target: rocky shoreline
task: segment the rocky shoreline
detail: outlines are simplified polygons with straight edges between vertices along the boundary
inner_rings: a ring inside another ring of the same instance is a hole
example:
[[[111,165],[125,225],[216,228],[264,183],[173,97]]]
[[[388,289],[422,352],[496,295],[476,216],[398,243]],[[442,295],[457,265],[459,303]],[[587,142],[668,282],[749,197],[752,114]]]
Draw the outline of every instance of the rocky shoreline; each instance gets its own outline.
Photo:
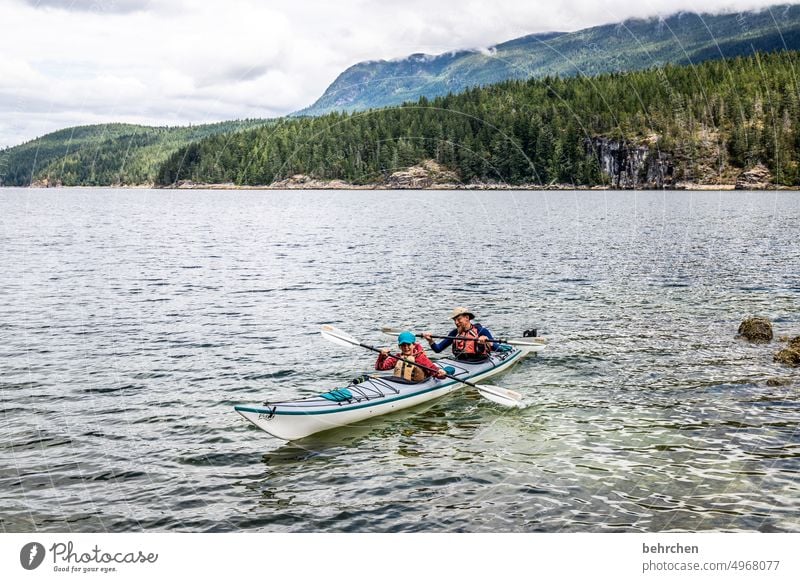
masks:
[[[672,180],[673,169],[662,158],[642,147],[635,157],[621,144],[596,143],[591,146],[598,150],[601,161],[607,164],[606,175],[627,178],[611,180],[606,185],[588,186],[561,183],[541,184],[526,183],[514,185],[500,182],[461,182],[456,173],[429,159],[411,167],[393,172],[378,183],[366,184],[354,184],[339,180],[320,180],[304,174],[298,174],[268,185],[252,186],[241,186],[233,184],[200,184],[184,180],[171,187],[181,189],[320,190],[556,190],[687,190],[691,191],[718,190],[797,190],[793,188],[775,186],[769,170],[761,164],[735,175],[726,176],[727,180],[713,183]],[[649,179],[643,180],[635,179],[645,171]],[[657,169],[649,168],[658,157]],[[621,169],[620,164],[625,164],[625,170]],[[613,150],[613,155],[607,153]]]
[[[367,184],[355,184],[340,180],[321,180],[301,173],[266,185],[239,185],[232,183],[199,183],[186,180],[167,186],[151,184],[130,185],[116,184],[104,187],[132,189],[137,188],[182,189],[195,190],[431,190],[588,190],[629,190],[704,191],[746,190],[783,190],[798,191],[800,187],[775,186],[772,182],[772,178],[767,167],[758,165],[720,183],[663,180],[659,179],[650,181],[624,180],[611,181],[604,185],[589,186],[560,183],[542,184],[527,183],[511,184],[500,182],[461,182],[456,173],[445,168],[433,160],[427,160],[417,165],[391,173],[380,182]],[[64,188],[60,181],[50,182],[45,179],[32,182],[30,188]]]
[[[230,183],[206,184],[187,182],[182,182],[174,186],[148,186],[153,188],[166,189],[209,190],[403,190],[407,189],[414,190],[446,191],[453,190],[520,191],[583,191],[656,190],[651,188],[622,188],[607,186],[595,186],[589,187],[581,185],[563,184],[552,184],[548,185],[530,184],[511,185],[505,184],[456,184],[438,184],[422,187],[395,187],[384,184],[371,184],[367,185],[351,184],[339,181],[323,181],[310,179],[301,183],[275,183],[268,185],[238,185]],[[736,189],[731,185],[686,184],[670,188],[661,188],[657,190],[670,191],[732,191]],[[775,188],[782,190],[800,191],[800,188]]]
[[[325,190],[337,191],[358,190],[420,190],[443,191],[461,190],[488,191],[654,191],[723,191],[745,190],[729,184],[697,184],[693,183],[677,184],[671,187],[653,188],[624,188],[600,185],[592,186],[565,184],[520,184],[516,185],[485,183],[464,183],[436,184],[425,187],[394,187],[384,184],[351,184],[337,180],[327,181],[310,179],[301,183],[293,183],[287,184],[283,181],[267,185],[239,185],[231,183],[198,183],[183,181],[175,185],[163,186],[150,183],[144,184],[117,184],[105,186],[76,186],[48,185],[33,183],[26,188],[91,189],[118,189],[131,190],[135,189],[192,190]],[[800,187],[772,186],[768,188],[754,188],[749,190],[780,191],[791,191],[800,192]],[[17,186],[0,186],[0,188],[20,188]]]
[[[707,184],[703,183],[681,182],[670,183],[660,182],[658,186],[651,183],[624,182],[620,183],[610,182],[606,185],[588,186],[561,183],[543,184],[526,183],[522,184],[510,184],[499,182],[461,182],[456,173],[445,168],[433,160],[427,160],[419,164],[406,169],[393,172],[381,182],[370,184],[354,184],[339,180],[319,180],[303,174],[298,174],[268,185],[242,186],[230,183],[218,184],[206,184],[182,181],[168,188],[188,189],[309,190],[517,190],[633,190],[637,189],[680,190],[726,190],[743,189],[743,184],[747,184],[747,189],[791,189],[773,187],[767,182],[769,175],[764,173],[765,168],[747,174],[747,179],[735,182]]]

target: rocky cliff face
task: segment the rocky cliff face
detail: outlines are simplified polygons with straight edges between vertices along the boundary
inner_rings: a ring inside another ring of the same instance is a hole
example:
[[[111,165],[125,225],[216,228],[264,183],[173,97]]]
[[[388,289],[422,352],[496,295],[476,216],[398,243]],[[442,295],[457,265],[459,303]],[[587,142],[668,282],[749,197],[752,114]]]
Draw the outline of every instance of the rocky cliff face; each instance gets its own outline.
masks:
[[[656,135],[649,140],[638,144],[602,137],[587,138],[584,143],[587,153],[595,155],[609,187],[623,189],[676,189],[706,187],[716,187],[753,190],[774,188],[774,179],[768,168],[760,163],[745,171],[720,161],[725,158],[718,143],[713,140],[703,139],[698,140],[699,150],[691,157],[685,152],[665,152],[658,149]]]
[[[673,187],[675,170],[673,161],[668,154],[646,144],[640,145],[629,144],[625,142],[602,137],[596,137],[584,141],[587,151],[593,153],[597,159],[604,174],[609,179],[609,185],[613,188],[627,189],[668,188]]]

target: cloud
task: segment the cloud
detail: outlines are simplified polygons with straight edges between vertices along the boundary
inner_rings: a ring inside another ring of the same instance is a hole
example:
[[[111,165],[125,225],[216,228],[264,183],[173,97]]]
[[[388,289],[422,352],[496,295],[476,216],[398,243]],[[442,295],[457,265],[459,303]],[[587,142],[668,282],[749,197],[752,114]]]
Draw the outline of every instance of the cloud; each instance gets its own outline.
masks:
[[[45,10],[50,9],[74,12],[82,12],[126,14],[131,12],[144,11],[148,10],[151,5],[151,0],[22,0],[32,8]]]
[[[0,0],[3,33],[0,37],[0,147],[13,145],[50,131],[77,124],[117,121],[167,125],[209,122],[236,118],[281,116],[312,104],[344,69],[360,61],[401,58],[416,53],[435,55],[463,49],[483,49],[527,34],[557,30],[570,31],[634,17],[646,17],[699,8],[695,0],[652,0],[636,3],[627,1],[543,0],[522,3],[517,0],[406,0],[402,3],[388,3],[377,0],[304,0],[298,3],[273,0],[223,0],[199,3],[188,0]],[[770,4],[764,0],[706,0],[703,11],[759,8]]]

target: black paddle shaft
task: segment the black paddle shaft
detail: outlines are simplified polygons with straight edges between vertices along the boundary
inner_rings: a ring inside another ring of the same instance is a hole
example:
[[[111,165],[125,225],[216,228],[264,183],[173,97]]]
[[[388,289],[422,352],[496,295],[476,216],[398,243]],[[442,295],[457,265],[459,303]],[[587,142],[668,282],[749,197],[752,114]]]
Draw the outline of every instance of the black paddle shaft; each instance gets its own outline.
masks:
[[[450,336],[430,335],[431,338],[436,339],[446,339],[461,340],[477,342],[480,341],[479,338],[475,338],[464,336]],[[495,343],[493,342],[502,343],[506,343],[505,339],[496,339],[487,339],[486,343]]]

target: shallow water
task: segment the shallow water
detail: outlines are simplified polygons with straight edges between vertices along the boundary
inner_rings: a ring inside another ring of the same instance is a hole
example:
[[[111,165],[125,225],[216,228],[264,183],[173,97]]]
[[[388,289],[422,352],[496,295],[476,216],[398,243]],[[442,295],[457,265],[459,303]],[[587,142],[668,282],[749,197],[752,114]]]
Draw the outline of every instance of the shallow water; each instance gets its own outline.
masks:
[[[0,531],[370,531],[800,531],[800,373],[771,362],[779,344],[751,345],[734,338],[741,319],[754,313],[771,318],[777,335],[800,335],[799,196],[792,192],[306,192],[1,189],[0,199]],[[273,439],[236,415],[233,404],[311,395],[343,384],[373,365],[372,354],[328,344],[319,335],[320,324],[331,323],[370,343],[390,345],[380,326],[400,325],[446,333],[450,309],[469,305],[495,333],[516,337],[532,326],[550,339],[550,348],[492,382],[523,393],[528,408],[509,412],[466,390],[422,407],[289,444]]]

